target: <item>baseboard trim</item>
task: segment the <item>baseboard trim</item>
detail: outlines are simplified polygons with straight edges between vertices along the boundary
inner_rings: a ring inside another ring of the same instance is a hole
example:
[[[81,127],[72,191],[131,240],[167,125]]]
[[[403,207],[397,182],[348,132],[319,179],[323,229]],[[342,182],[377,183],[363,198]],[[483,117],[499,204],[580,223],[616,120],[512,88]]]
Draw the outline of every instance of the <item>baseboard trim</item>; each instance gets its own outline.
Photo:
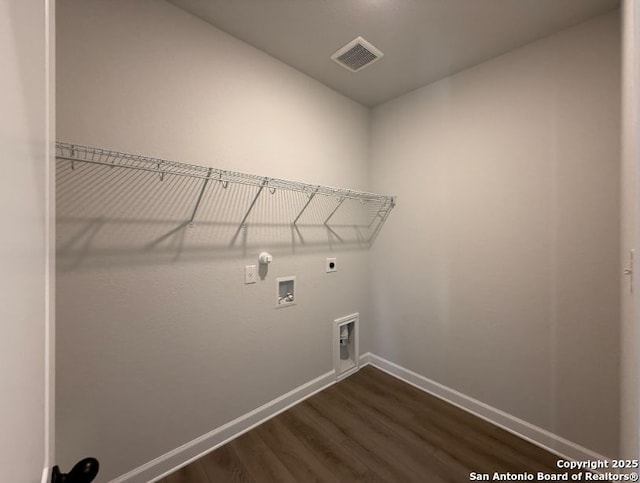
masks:
[[[364,365],[371,365],[398,379],[439,398],[532,443],[568,460],[604,460],[608,458],[537,426],[491,406],[439,383],[374,354],[367,353],[362,356],[361,361],[365,360]]]
[[[113,480],[112,483],[143,483],[157,481],[223,445],[304,400],[336,383],[336,371],[330,371],[304,384],[256,409],[225,424]],[[572,460],[603,460],[608,458],[548,431],[448,387],[374,354],[367,352],[359,356],[359,368],[371,365],[398,379],[445,401],[565,459]]]
[[[248,413],[233,420],[149,462],[144,464],[113,480],[112,483],[144,483],[156,481],[181,468],[259,425],[320,391],[324,390],[336,382],[335,372],[332,370],[308,382]]]
[[[370,360],[371,354],[370,352],[367,352],[359,356],[359,368],[365,367],[366,366],[370,364]]]

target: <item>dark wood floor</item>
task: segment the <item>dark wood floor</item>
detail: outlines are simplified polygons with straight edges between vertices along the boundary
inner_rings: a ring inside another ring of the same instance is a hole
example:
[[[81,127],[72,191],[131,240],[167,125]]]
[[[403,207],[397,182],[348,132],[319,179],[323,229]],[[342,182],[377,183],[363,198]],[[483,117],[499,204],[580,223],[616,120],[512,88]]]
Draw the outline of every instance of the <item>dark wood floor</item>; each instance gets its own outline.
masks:
[[[290,482],[468,482],[470,472],[557,472],[555,465],[557,457],[482,420],[369,366],[346,379],[319,393],[162,480],[161,483]]]

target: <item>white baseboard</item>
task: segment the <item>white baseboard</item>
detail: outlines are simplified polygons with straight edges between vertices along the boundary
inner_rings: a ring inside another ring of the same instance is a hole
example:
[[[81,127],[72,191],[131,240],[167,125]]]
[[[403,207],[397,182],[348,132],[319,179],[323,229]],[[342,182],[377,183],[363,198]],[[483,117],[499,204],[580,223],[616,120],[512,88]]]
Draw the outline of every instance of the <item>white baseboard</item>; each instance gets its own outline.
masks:
[[[113,480],[112,483],[143,483],[156,481],[212,451],[322,390],[337,382],[334,370],[325,374],[206,434],[175,449]],[[507,413],[468,396],[369,352],[359,356],[360,368],[371,365],[411,385],[479,417],[563,458],[571,460],[600,460],[609,459],[577,444]]]
[[[233,420],[228,423],[181,446],[113,480],[112,483],[144,483],[156,481],[212,451],[316,393],[330,386],[336,382],[336,377],[334,371],[330,371],[304,384],[248,413]]]
[[[359,367],[361,368],[365,366],[370,364],[370,359],[371,353],[369,352],[367,352],[361,355],[360,354],[359,361],[360,362]]]
[[[481,418],[507,431],[568,460],[603,460],[610,459],[548,431],[466,395],[423,376],[374,354],[366,353],[361,358],[361,365],[371,365],[411,385]]]

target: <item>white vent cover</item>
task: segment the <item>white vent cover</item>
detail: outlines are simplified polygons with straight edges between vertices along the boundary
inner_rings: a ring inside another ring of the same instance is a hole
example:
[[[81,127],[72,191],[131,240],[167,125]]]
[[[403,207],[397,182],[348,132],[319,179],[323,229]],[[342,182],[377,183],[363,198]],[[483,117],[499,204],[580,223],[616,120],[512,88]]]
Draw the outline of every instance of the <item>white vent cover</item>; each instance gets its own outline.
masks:
[[[359,36],[337,51],[331,57],[332,60],[352,72],[358,71],[380,59],[384,55],[382,52],[360,36]]]

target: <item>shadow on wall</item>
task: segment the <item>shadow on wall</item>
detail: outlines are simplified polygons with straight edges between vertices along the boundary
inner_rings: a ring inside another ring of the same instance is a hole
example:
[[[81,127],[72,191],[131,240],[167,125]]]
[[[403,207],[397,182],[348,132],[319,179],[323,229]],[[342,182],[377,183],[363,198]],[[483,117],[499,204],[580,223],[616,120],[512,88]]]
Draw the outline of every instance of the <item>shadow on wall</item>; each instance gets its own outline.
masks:
[[[179,261],[201,261],[222,256],[245,256],[247,252],[266,247],[278,254],[315,251],[369,249],[386,219],[386,213],[380,201],[362,201],[317,195],[309,203],[310,193],[282,190],[260,190],[255,186],[230,183],[212,182],[205,185],[202,179],[166,174],[161,179],[157,173],[75,162],[59,159],[57,165],[56,209],[57,215],[57,265],[61,271],[119,265],[169,263]]]

